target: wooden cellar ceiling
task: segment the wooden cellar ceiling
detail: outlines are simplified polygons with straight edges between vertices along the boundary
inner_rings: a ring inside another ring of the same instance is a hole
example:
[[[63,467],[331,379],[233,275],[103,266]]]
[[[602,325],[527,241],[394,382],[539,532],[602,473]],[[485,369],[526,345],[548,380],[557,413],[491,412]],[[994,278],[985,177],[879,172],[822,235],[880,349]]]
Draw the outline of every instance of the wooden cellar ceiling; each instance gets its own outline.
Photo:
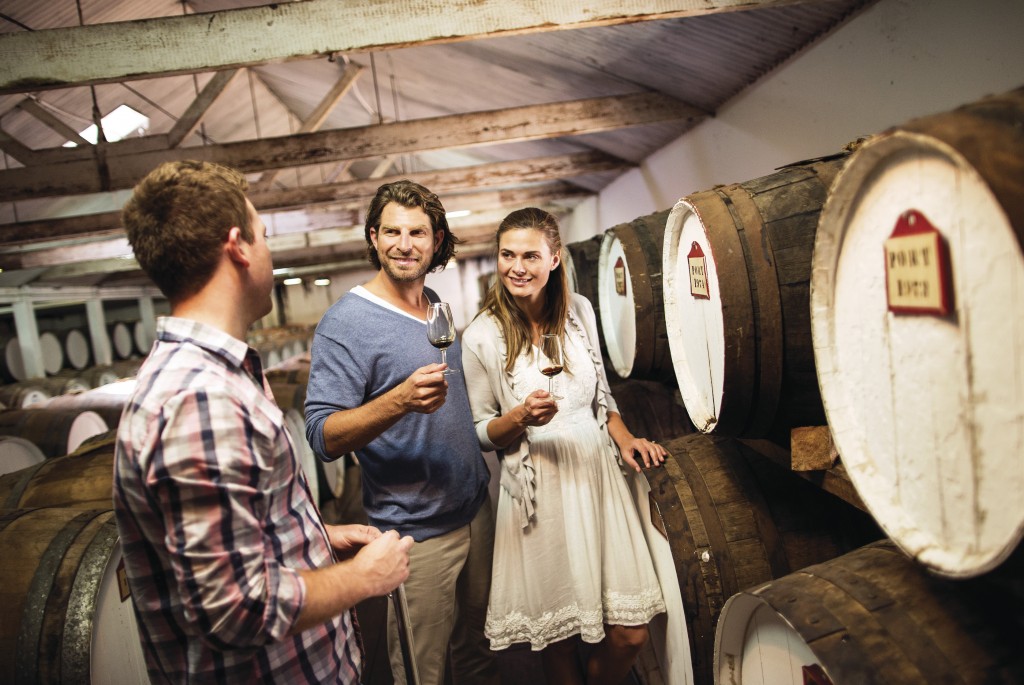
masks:
[[[2,0],[0,14],[0,289],[146,285],[119,224],[119,210],[134,183],[161,160],[196,158],[225,163],[245,171],[251,183],[250,195],[268,227],[276,267],[304,272],[334,272],[363,267],[363,210],[378,185],[388,180],[411,177],[439,193],[447,209],[473,212],[450,223],[464,241],[463,256],[486,252],[497,223],[508,210],[530,204],[566,212],[652,153],[695,126],[756,80],[845,21],[873,0],[545,0],[307,0],[269,5],[243,0]],[[87,143],[79,133],[122,104],[149,118],[146,132],[115,142]]]

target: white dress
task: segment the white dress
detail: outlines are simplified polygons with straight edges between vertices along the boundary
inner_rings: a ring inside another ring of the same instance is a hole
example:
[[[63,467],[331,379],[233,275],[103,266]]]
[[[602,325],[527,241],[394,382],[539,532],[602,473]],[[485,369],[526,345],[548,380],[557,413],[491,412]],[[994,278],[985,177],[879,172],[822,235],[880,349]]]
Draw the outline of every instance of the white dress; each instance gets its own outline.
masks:
[[[604,624],[642,625],[666,609],[639,518],[622,473],[592,411],[597,371],[577,329],[568,326],[565,354],[572,373],[564,372],[555,378],[555,394],[561,396],[558,413],[547,426],[527,428],[530,454],[536,473],[535,519],[525,528],[521,526],[517,502],[502,488],[497,511],[492,585],[485,632],[495,650],[517,643],[529,642],[534,651],[578,633],[589,644],[604,638]],[[521,403],[531,391],[547,387],[547,378],[540,373],[531,351],[518,359],[514,369],[516,394]]]

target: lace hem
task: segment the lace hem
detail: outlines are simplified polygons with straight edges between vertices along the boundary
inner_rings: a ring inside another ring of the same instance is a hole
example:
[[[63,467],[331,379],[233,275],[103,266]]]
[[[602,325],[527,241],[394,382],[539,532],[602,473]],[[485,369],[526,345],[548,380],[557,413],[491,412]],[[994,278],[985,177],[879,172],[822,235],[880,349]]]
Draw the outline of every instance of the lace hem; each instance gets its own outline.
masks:
[[[606,592],[603,597],[604,609],[583,610],[577,603],[556,610],[545,612],[538,618],[532,618],[519,611],[513,611],[500,618],[488,616],[484,631],[491,644],[491,650],[501,650],[518,643],[530,643],[532,651],[539,651],[551,644],[578,634],[586,643],[598,643],[605,637],[604,625],[645,625],[656,615],[666,611],[659,588],[651,588],[638,595]]]

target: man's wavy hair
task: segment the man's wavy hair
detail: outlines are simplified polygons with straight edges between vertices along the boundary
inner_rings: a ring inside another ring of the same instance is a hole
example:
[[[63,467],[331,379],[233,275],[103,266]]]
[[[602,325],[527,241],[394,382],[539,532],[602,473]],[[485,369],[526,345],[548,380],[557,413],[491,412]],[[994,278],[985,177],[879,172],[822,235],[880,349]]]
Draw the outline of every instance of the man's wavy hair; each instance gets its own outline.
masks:
[[[379,230],[382,213],[387,204],[393,202],[407,208],[421,208],[430,219],[433,232],[443,230],[441,246],[433,255],[428,272],[434,272],[443,269],[454,255],[456,246],[460,241],[451,231],[448,225],[444,208],[437,195],[421,185],[405,179],[380,186],[370,204],[365,223],[365,239],[367,243],[367,257],[378,271],[382,266],[371,238],[371,230]]]

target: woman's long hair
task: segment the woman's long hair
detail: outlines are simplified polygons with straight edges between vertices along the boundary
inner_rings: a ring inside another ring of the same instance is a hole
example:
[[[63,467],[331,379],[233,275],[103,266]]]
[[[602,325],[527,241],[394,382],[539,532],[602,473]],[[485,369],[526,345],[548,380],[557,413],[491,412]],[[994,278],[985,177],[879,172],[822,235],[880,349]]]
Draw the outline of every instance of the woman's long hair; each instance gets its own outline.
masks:
[[[532,345],[532,333],[529,321],[505,286],[499,275],[485,296],[481,312],[489,312],[496,320],[506,343],[505,371],[510,372],[514,368],[515,360]],[[551,275],[545,287],[545,302],[540,323],[541,333],[554,333],[564,340],[565,328],[569,310],[569,285],[563,261]],[[553,255],[561,253],[562,245],[557,221],[553,215],[539,208],[529,207],[511,212],[500,224],[496,236],[496,247],[500,247],[501,236],[509,230],[528,229],[540,231]]]

